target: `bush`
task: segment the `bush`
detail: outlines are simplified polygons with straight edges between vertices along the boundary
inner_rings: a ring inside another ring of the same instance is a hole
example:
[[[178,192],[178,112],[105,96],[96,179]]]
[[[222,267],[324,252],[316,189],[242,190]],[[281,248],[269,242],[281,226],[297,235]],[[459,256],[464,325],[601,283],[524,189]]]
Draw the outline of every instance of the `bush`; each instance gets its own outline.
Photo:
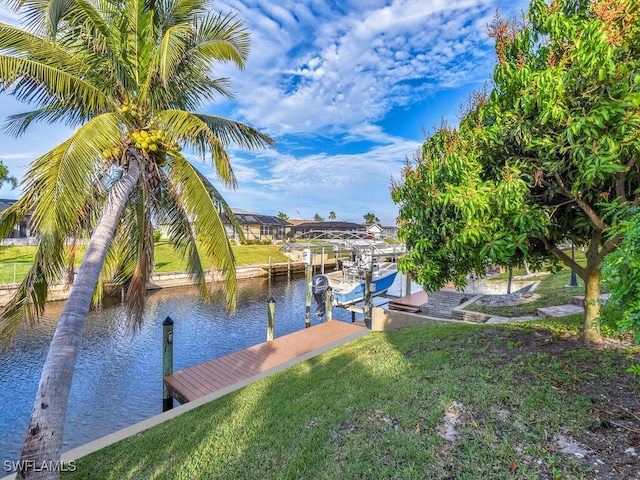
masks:
[[[617,250],[608,255],[603,262],[602,269],[603,282],[607,285],[611,296],[602,310],[602,317],[605,324],[615,323],[619,333],[633,332],[636,343],[640,343],[640,210],[634,208],[629,219],[620,223],[616,230],[623,238]]]
[[[270,239],[245,239],[242,243],[242,245],[268,245],[272,244],[272,240]]]

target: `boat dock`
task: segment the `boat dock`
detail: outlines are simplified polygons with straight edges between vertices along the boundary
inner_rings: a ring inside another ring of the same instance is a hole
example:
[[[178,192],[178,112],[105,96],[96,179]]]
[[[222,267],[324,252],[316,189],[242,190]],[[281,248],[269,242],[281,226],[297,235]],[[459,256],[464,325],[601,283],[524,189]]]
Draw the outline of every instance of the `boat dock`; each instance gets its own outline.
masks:
[[[283,336],[180,371],[164,377],[164,381],[171,396],[183,404],[215,392],[220,392],[221,396],[243,387],[251,383],[363,336],[370,332],[366,327],[334,320]]]
[[[410,312],[415,313],[419,312],[421,306],[428,302],[428,297],[427,293],[423,291],[420,291],[415,293],[391,300],[389,303],[389,308],[392,309]]]

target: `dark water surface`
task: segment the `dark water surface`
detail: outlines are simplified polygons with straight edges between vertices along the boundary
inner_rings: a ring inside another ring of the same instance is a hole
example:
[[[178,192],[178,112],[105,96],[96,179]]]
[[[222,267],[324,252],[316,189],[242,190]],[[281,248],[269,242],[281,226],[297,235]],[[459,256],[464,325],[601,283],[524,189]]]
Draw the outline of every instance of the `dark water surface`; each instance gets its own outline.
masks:
[[[269,293],[267,278],[239,280],[238,312],[234,317],[227,313],[222,293],[217,291],[211,304],[203,303],[194,288],[173,288],[149,293],[143,324],[137,333],[131,334],[127,329],[123,307],[118,306],[90,313],[85,327],[69,401],[63,450],[68,450],[160,413],[162,408],[162,322],[169,315],[174,321],[174,369],[179,370],[266,341],[267,300],[272,295],[276,301],[275,337],[281,336],[304,328],[306,294],[303,278],[274,282]],[[42,322],[34,328],[21,328],[10,350],[0,352],[0,462],[18,459],[37,389],[42,366],[63,304],[58,302],[50,305]],[[334,308],[334,319],[350,322],[350,312]],[[319,323],[312,313],[312,325]]]

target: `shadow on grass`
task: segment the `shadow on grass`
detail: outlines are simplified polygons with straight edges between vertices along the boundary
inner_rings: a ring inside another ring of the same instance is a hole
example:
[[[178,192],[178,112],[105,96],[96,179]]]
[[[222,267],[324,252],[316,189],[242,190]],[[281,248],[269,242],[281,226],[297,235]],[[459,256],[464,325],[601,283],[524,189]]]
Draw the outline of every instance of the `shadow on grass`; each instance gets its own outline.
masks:
[[[265,379],[133,437],[77,461],[77,471],[63,478],[123,479],[128,478],[219,478],[223,479],[298,478],[418,478],[441,479],[474,478],[510,479],[515,478],[620,478],[593,470],[596,457],[610,475],[640,470],[639,461],[620,467],[612,462],[616,455],[591,447],[595,457],[581,457],[561,452],[557,440],[559,434],[583,443],[601,423],[593,405],[604,409],[616,390],[633,399],[632,388],[640,389],[640,382],[623,373],[627,362],[640,362],[639,351],[594,350],[570,339],[580,323],[580,318],[498,326],[433,324],[386,333],[371,333],[365,337]],[[624,447],[630,437],[613,438],[615,446]]]

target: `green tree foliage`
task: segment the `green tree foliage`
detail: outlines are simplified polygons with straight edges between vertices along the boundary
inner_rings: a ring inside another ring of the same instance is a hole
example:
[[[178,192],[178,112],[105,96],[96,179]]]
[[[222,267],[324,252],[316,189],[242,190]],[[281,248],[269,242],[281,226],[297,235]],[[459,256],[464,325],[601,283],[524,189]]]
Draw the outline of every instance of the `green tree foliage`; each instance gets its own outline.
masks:
[[[634,209],[632,216],[627,220],[621,221],[615,232],[623,235],[623,239],[617,249],[606,257],[602,267],[603,279],[607,286],[611,295],[607,302],[603,312],[603,317],[615,323],[619,333],[633,332],[636,343],[640,344],[640,210]]]
[[[91,235],[85,256],[59,320],[43,370],[21,458],[29,466],[59,461],[69,391],[83,328],[92,298],[98,299],[107,283],[126,289],[127,311],[134,327],[141,321],[148,278],[153,267],[153,224],[163,224],[170,243],[188,259],[188,270],[199,283],[202,295],[209,295],[200,255],[207,256],[224,277],[229,308],[236,307],[235,260],[222,222],[221,211],[232,221],[235,217],[221,195],[181,152],[184,146],[212,164],[223,184],[234,189],[236,181],[226,149],[230,144],[253,150],[273,143],[271,139],[246,125],[213,114],[196,113],[196,109],[220,95],[230,96],[228,80],[212,76],[213,65],[222,60],[244,68],[249,50],[249,35],[242,22],[233,15],[209,12],[206,0],[174,1],[28,0],[14,2],[27,22],[27,30],[0,23],[0,90],[36,107],[31,111],[8,118],[7,132],[21,135],[33,121],[60,122],[77,127],[69,139],[34,161],[24,178],[25,195],[0,217],[0,238],[28,213],[40,239],[33,266],[1,317],[2,338],[9,340],[22,320],[36,321],[43,312],[49,285],[60,278],[64,265],[73,265],[73,259],[65,256],[65,242]],[[20,477],[38,475],[32,468]],[[60,473],[51,471],[42,475],[56,477]]]
[[[286,213],[279,211],[277,217],[285,221],[289,219],[289,217]]]
[[[407,164],[401,181],[392,185],[392,197],[400,207],[400,234],[406,241],[411,253],[401,261],[400,269],[415,272],[418,281],[432,290],[451,280],[461,287],[469,271],[483,272],[489,262],[512,266],[527,261],[538,268],[545,256],[570,266],[586,283],[584,338],[600,340],[598,325],[600,268],[604,257],[613,251],[623,237],[606,235],[612,221],[628,213],[629,207],[640,205],[638,159],[640,151],[640,5],[632,0],[558,0],[548,4],[541,0],[534,0],[524,20],[505,20],[497,16],[489,31],[496,42],[497,63],[493,76],[494,90],[474,93],[457,129],[443,124],[426,141],[414,161]],[[582,268],[558,247],[569,240],[586,247],[587,264]]]
[[[322,217],[317,213],[315,215],[314,213],[313,221],[317,222],[321,222],[324,221],[324,218]]]
[[[369,212],[363,215],[365,225],[369,225],[379,223],[381,223],[380,222],[379,218],[373,213]]]
[[[335,211],[330,211],[328,215],[328,219],[330,220],[334,220],[336,219],[336,215]]]
[[[16,188],[17,184],[17,179],[9,174],[9,171],[2,161],[0,161],[0,189],[5,183],[9,183],[12,187],[12,188]]]

